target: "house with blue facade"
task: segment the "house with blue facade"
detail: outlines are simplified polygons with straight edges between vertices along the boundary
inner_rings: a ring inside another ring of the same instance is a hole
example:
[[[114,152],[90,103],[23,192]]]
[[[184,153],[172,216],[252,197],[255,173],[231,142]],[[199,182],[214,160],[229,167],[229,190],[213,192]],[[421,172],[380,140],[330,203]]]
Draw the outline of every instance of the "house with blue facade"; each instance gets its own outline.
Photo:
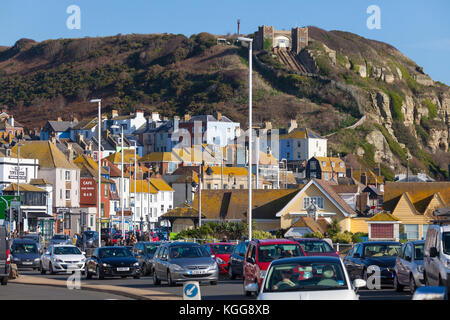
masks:
[[[47,121],[47,122],[40,132],[40,140],[49,140],[53,137],[58,138],[71,138],[70,135],[70,129],[75,126],[78,122],[76,119],[73,121],[64,121],[60,118],[59,117],[57,121]]]

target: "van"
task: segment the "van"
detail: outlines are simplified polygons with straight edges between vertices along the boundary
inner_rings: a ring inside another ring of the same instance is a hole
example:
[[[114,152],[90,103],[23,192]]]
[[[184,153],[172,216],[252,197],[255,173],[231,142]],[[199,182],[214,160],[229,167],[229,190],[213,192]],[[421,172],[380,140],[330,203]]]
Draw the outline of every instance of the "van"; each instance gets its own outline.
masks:
[[[427,231],[424,250],[424,281],[427,286],[445,286],[449,291],[450,287],[450,225],[434,224],[436,225],[430,225]]]
[[[7,285],[8,279],[10,272],[10,263],[11,259],[9,246],[9,242],[7,234],[7,230],[5,226],[0,226],[0,281],[1,285]]]

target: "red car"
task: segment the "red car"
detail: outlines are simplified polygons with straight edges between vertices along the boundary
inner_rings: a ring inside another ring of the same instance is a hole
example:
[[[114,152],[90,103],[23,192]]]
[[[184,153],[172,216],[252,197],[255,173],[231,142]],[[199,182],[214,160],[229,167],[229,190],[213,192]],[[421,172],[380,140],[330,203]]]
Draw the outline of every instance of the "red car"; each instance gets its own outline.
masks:
[[[219,267],[219,273],[222,274],[228,274],[228,270],[227,268],[230,257],[233,251],[237,244],[222,242],[218,242],[220,243],[209,243],[204,245],[206,249],[213,257],[216,261]]]
[[[306,256],[305,252],[298,242],[292,240],[282,239],[268,239],[266,240],[252,240],[248,245],[244,260],[244,266],[243,275],[244,281],[243,285],[245,294],[249,297],[253,292],[247,290],[246,286],[250,284],[256,283],[258,287],[258,293],[267,270],[271,262],[276,259],[293,257]]]
[[[304,250],[307,256],[328,256],[339,257],[339,253],[326,241],[322,239],[316,238],[296,238],[292,240],[295,240],[300,244]]]

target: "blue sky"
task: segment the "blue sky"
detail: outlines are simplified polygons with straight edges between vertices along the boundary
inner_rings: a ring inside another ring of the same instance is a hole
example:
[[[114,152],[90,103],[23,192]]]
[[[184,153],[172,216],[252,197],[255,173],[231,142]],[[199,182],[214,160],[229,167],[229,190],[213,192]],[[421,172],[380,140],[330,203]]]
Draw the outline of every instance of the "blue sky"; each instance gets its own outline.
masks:
[[[289,29],[294,26],[312,25],[328,30],[340,30],[352,32],[367,38],[386,42],[394,46],[421,66],[434,79],[450,85],[450,0],[408,0],[340,0],[308,0],[230,0],[224,1],[210,0],[41,0],[3,0],[0,9],[0,45],[13,45],[19,38],[30,38],[38,41],[61,38],[76,38],[88,36],[102,36],[135,33],[172,33],[189,35],[205,31],[216,34],[236,33],[236,20],[241,19],[241,33],[253,33],[259,25],[273,25],[278,29]],[[369,16],[365,11],[369,5],[378,5],[381,10],[381,29],[369,30],[365,24]],[[81,10],[81,30],[71,30],[66,27],[66,21],[70,15],[65,10],[71,5],[78,5]]]

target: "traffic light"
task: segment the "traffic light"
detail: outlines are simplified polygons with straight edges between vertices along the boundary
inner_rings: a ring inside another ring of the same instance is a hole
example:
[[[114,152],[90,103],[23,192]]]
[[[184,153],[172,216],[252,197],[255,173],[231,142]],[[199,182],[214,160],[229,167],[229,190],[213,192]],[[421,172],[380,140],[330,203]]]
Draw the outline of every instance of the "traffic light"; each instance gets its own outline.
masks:
[[[13,208],[12,211],[13,215],[12,213],[13,221],[19,221],[19,214],[17,209],[15,208]]]

